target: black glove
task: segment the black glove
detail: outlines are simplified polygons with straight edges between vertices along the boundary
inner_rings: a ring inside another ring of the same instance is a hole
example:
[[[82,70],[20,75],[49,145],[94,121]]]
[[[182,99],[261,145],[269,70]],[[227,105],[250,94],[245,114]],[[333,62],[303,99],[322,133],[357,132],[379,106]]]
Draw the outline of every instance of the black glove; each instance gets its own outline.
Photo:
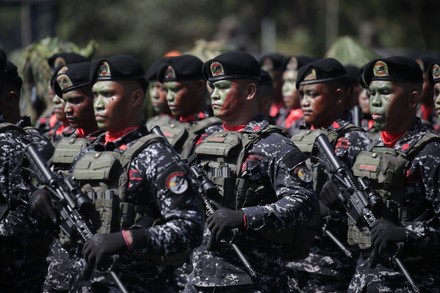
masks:
[[[245,230],[244,212],[240,210],[238,211],[234,210],[224,207],[219,204],[215,202],[211,201],[211,204],[214,205],[217,210],[211,215],[207,219],[207,225],[216,241],[219,241],[224,238],[229,234],[230,234],[232,229]]]
[[[379,255],[383,255],[387,248],[396,243],[400,242],[404,242],[406,239],[406,231],[405,227],[398,226],[387,220],[381,220],[383,219],[375,221],[372,225],[371,232],[371,238],[372,244],[374,248]]]
[[[90,239],[85,243],[82,251],[83,257],[90,266],[101,269],[110,263],[110,256],[124,252],[129,250],[127,246],[121,231],[113,233],[105,234],[96,234]]]
[[[50,220],[53,224],[57,225],[57,214],[52,204],[50,199],[50,195],[48,191],[44,189],[38,189],[31,194],[29,200],[29,206],[30,214],[35,217],[42,220]]]

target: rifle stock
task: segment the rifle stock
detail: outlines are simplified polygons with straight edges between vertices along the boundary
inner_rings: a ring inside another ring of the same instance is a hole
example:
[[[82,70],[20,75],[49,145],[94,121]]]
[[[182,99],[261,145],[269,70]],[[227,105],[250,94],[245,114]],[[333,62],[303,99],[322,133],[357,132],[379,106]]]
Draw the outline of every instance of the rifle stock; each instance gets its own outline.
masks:
[[[329,172],[335,175],[340,189],[345,189],[350,195],[348,199],[347,199],[341,195],[338,197],[347,212],[348,217],[354,221],[358,225],[366,225],[370,228],[377,219],[374,213],[375,209],[374,208],[381,205],[381,197],[375,193],[373,189],[368,186],[364,179],[360,177],[356,180],[352,173],[348,170],[341,161],[335,154],[333,148],[325,134],[320,134],[315,141],[315,145],[323,156],[324,154],[325,160],[328,164],[325,164]],[[401,261],[397,256],[393,256],[393,260],[412,288],[413,292],[420,292],[409,273]]]

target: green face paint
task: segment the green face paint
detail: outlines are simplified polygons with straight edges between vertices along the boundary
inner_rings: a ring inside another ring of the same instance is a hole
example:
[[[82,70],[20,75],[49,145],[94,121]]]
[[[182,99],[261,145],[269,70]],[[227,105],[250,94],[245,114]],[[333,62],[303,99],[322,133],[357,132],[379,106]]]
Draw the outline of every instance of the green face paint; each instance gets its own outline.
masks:
[[[214,115],[218,116],[220,114],[224,104],[232,87],[232,82],[227,80],[220,80],[210,84],[213,89],[213,91],[211,94],[211,103],[214,114]]]
[[[370,111],[375,124],[375,127],[380,130],[384,129],[387,123],[390,105],[394,97],[393,84],[391,81],[372,81],[368,89],[368,95],[370,99]]]

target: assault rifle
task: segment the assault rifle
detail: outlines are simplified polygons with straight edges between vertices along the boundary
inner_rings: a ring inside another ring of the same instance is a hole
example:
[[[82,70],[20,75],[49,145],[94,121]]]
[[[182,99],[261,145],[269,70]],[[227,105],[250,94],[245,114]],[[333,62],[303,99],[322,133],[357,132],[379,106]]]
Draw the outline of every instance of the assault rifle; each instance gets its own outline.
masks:
[[[349,218],[359,226],[366,225],[370,228],[377,219],[375,213],[377,214],[382,204],[383,204],[381,198],[368,184],[364,179],[360,177],[356,180],[352,173],[349,171],[335,154],[333,148],[325,134],[320,134],[315,141],[315,145],[324,157],[326,162],[326,166],[329,172],[335,176],[337,185],[342,190],[346,190],[350,196],[347,198],[341,193],[337,194],[338,198],[346,210]],[[393,256],[393,260],[412,288],[413,291],[417,293],[420,292],[409,273],[401,261],[397,256]],[[371,257],[375,254],[373,249],[373,253]]]
[[[36,174],[40,183],[52,194],[51,201],[59,215],[61,220],[59,225],[61,230],[71,237],[76,233],[80,236],[82,241],[85,242],[92,238],[95,233],[91,223],[84,215],[90,214],[94,209],[93,205],[90,199],[81,192],[74,181],[60,174],[55,174],[49,169],[34,145],[30,144],[26,147],[25,154],[30,163],[31,168]],[[111,270],[108,271],[116,283],[120,290],[124,293],[128,292],[117,275]]]
[[[198,186],[200,190],[201,198],[205,206],[206,211],[206,215],[209,216],[213,214],[215,210],[211,204],[208,198],[213,198],[217,191],[217,189],[213,182],[206,175],[203,170],[197,166],[191,166],[190,169],[192,173],[194,181]],[[230,240],[229,243],[241,261],[252,278],[256,278],[257,277],[256,273],[245,256],[237,245]],[[167,146],[174,150],[170,143],[166,139],[159,126],[154,126],[150,131],[165,138]]]

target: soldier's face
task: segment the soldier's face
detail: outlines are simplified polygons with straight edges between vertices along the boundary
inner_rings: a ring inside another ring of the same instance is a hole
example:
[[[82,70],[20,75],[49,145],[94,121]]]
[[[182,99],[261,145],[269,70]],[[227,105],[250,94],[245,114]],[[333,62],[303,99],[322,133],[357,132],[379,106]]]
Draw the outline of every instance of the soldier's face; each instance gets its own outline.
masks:
[[[407,109],[409,108],[408,92],[405,89],[397,84],[390,81],[372,81],[368,89],[368,95],[370,99],[370,111],[376,127],[380,130],[387,131],[393,133],[399,132],[400,128],[401,120],[407,117],[409,118]]]
[[[221,120],[226,121],[233,120],[235,116],[239,116],[241,111],[245,110],[243,106],[246,100],[246,96],[245,87],[243,81],[235,80],[222,80],[211,83],[211,86],[213,90],[211,94],[211,105],[215,116],[219,117]]]
[[[307,85],[301,85],[299,89],[299,94],[301,101],[301,107],[303,112],[304,118],[306,123],[315,127],[325,127],[329,124],[333,122],[335,118],[335,113],[337,113],[336,107],[341,107],[342,105],[336,103],[336,99],[334,96],[334,89],[326,84],[311,84]]]
[[[166,97],[168,105],[172,115],[175,117],[184,117],[193,114],[195,106],[197,106],[193,104],[197,101],[196,97],[197,93],[195,90],[193,82],[190,81],[186,82],[165,82],[164,84],[168,92]]]
[[[436,83],[434,86],[434,103],[436,114],[440,120],[440,83]]]
[[[64,100],[59,97],[55,94],[54,93],[52,100],[53,105],[54,113],[58,121],[66,121],[66,116],[64,111],[65,105],[65,104]]]
[[[167,101],[167,93],[168,91],[166,87],[160,82],[156,81],[149,84],[149,89],[148,87],[150,99],[153,108],[156,113],[166,113],[166,114],[170,113],[170,112]]]
[[[84,88],[80,89],[74,90],[63,94],[63,99],[65,102],[65,106],[64,111],[68,120],[70,125],[75,128],[80,128],[86,130],[86,132],[90,132],[87,130],[92,130],[96,129],[96,123],[94,115],[93,102],[93,98],[88,88]]]
[[[367,90],[366,89],[362,89],[358,96],[358,101],[359,107],[360,107],[363,114],[370,114],[370,104],[369,98],[367,94]]]
[[[283,74],[283,85],[282,87],[283,99],[285,107],[289,109],[295,109],[300,108],[300,97],[295,85],[297,78],[297,71],[293,70],[286,70]]]
[[[133,110],[132,107],[132,102],[130,98],[131,94],[131,89],[125,86],[123,82],[105,81],[98,81],[92,86],[92,90],[94,98],[94,102],[93,104],[95,117],[98,127],[107,131],[115,132],[123,130],[128,127],[128,123],[132,121]]]

